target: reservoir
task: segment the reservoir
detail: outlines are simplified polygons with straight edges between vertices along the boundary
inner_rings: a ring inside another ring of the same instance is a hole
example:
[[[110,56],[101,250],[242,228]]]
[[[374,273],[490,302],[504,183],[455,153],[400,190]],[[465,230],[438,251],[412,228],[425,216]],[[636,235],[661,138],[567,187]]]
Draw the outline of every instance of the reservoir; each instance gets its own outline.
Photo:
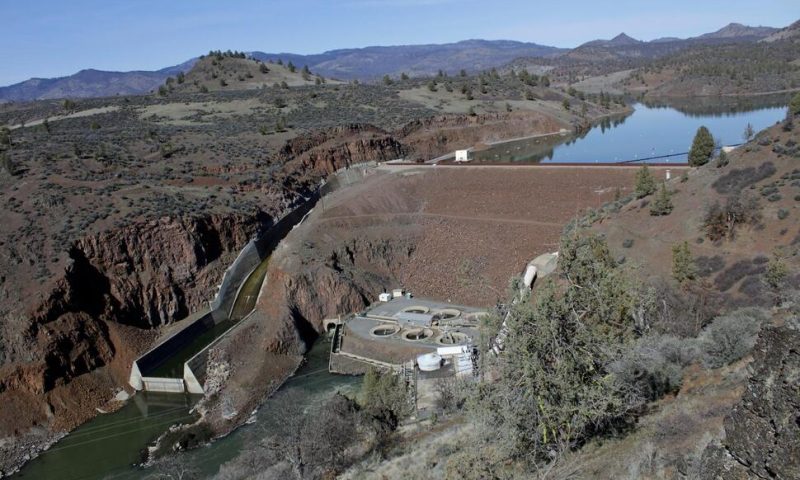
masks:
[[[748,99],[747,103],[735,102],[730,104],[718,103],[686,107],[667,103],[651,104],[637,103],[633,105],[634,112],[626,116],[610,117],[598,122],[589,130],[578,136],[564,135],[551,135],[493,144],[484,149],[478,148],[473,154],[474,163],[608,163],[646,161],[656,163],[686,163],[688,150],[699,126],[706,126],[720,145],[735,145],[744,142],[743,134],[748,123],[757,132],[785,118],[788,97],[771,97],[766,98]]]

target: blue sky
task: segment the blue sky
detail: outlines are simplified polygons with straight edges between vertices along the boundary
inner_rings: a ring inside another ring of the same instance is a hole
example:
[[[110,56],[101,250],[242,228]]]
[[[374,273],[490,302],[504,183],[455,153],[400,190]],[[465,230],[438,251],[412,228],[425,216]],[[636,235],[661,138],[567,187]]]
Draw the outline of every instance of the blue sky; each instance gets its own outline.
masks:
[[[155,69],[181,62],[212,49],[260,50],[270,52],[314,53],[337,48],[385,45],[450,42],[471,38],[508,39],[571,47],[595,38],[609,38],[622,31],[644,40],[665,36],[691,36],[715,30],[732,21],[754,25],[784,26],[800,18],[800,0],[636,0],[606,1],[590,0],[552,1],[518,0],[201,0],[0,0],[0,86],[31,78],[68,75],[86,67],[108,70]]]

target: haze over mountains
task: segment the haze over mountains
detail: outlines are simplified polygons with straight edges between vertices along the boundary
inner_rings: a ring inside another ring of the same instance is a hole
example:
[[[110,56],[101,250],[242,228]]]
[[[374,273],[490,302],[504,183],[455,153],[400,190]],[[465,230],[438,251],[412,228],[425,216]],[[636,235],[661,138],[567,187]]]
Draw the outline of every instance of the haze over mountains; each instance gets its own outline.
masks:
[[[792,26],[782,29],[761,26],[755,27],[732,23],[716,31],[687,39],[665,37],[647,42],[634,39],[623,32],[610,40],[596,40],[585,43],[574,49],[567,49],[525,42],[505,40],[469,40],[446,44],[384,46],[333,50],[319,54],[305,55],[281,53],[250,52],[253,58],[264,61],[290,61],[298,66],[307,65],[314,73],[345,80],[375,80],[386,74],[396,76],[405,73],[414,76],[434,75],[440,70],[453,74],[462,69],[472,72],[504,66],[519,58],[563,59],[567,61],[588,61],[626,57],[656,58],[697,44],[735,42],[753,42],[774,37],[780,39]],[[191,59],[183,63],[154,71],[112,72],[88,69],[69,76],[49,79],[34,78],[6,87],[0,87],[0,102],[68,98],[79,98],[142,94],[154,90],[169,77],[190,70],[196,59]]]

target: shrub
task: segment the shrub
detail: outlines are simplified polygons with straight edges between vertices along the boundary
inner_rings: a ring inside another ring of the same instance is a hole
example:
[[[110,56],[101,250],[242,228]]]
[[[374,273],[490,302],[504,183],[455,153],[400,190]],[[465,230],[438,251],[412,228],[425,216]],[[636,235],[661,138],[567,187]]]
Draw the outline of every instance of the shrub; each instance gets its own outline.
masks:
[[[726,315],[715,318],[703,331],[698,338],[699,343],[703,356],[703,363],[710,368],[717,368],[731,363],[744,357],[754,346],[762,324],[769,318],[765,311],[757,308],[749,308],[736,311]]]
[[[747,193],[743,194],[737,194],[729,196],[724,206],[716,200],[707,210],[704,218],[703,227],[709,239],[716,241],[725,238],[734,238],[736,228],[740,225],[757,225],[761,219],[761,208],[756,197]]]
[[[655,216],[664,216],[670,214],[674,207],[671,200],[671,195],[666,188],[665,182],[662,182],[659,193],[653,202],[650,207],[650,215]]]
[[[740,169],[735,169],[722,176],[715,181],[712,186],[719,194],[728,194],[736,192],[767,178],[775,174],[776,168],[772,162],[765,162],[757,168],[751,167]]]
[[[774,293],[778,294],[784,289],[788,275],[788,268],[780,256],[774,256],[767,265],[764,275],[764,282]]]
[[[398,420],[410,413],[408,398],[405,385],[400,376],[393,373],[385,373],[371,367],[364,376],[359,396],[359,404],[366,410],[375,414],[388,415],[392,418]]]
[[[694,339],[682,339],[669,335],[651,335],[642,338],[619,360],[612,363],[609,369],[616,375],[618,381],[622,382],[641,396],[650,401],[655,400],[668,393],[676,391],[681,385],[683,368],[698,357],[698,351]]]
[[[755,259],[745,260],[738,261],[722,272],[716,277],[714,283],[719,291],[727,291],[735,284],[745,277],[749,276],[762,274],[766,271],[766,267],[759,257]]]
[[[778,219],[782,220],[786,219],[789,215],[789,211],[786,209],[781,208],[781,209],[778,210],[777,215]]]
[[[721,256],[717,255],[712,257],[704,256],[696,257],[694,261],[697,271],[697,275],[700,277],[707,277],[721,270],[725,267],[725,261]]]
[[[16,176],[18,172],[17,171],[16,166],[10,156],[3,152],[0,156],[0,165],[2,165],[3,170],[5,170],[8,174],[12,176]]]
[[[629,238],[627,239],[625,239],[622,243],[623,248],[630,248],[633,246],[634,242],[634,240]]]
[[[718,156],[717,155],[716,166],[717,168],[721,168],[727,166],[729,162],[729,160],[727,154],[724,150],[720,150],[720,152]]]

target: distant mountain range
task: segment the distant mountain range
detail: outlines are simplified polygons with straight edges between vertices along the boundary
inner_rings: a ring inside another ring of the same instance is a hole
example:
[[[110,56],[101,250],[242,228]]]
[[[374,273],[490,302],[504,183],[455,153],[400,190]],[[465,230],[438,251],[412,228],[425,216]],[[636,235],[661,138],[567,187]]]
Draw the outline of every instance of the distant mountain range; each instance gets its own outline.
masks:
[[[275,54],[260,52],[252,52],[253,57],[262,61],[275,60],[291,61],[297,65],[308,65],[311,70],[320,74],[341,79],[375,79],[387,74],[396,76],[402,73],[419,76],[436,74],[440,70],[450,73],[456,73],[460,70],[478,71],[500,66],[520,57],[554,57],[569,50],[539,44],[504,40],[467,40],[456,43],[443,44],[373,47],[335,50],[316,55],[300,55],[284,53]]]
[[[767,38],[781,31],[781,29],[761,26],[755,27],[732,23],[716,31],[698,36],[684,39],[673,37],[666,37],[655,39],[651,41],[641,41],[622,33],[609,40],[595,40],[585,43],[563,55],[561,60],[593,63],[625,59],[652,59],[675,53],[695,45],[709,45],[736,42],[756,42]]]
[[[178,65],[168,67],[155,71],[141,71],[115,72],[90,69],[86,69],[69,76],[54,78],[34,78],[6,87],[0,87],[0,101],[22,101],[67,98],[83,98],[141,94],[149,92],[165,82],[166,78],[191,69],[197,59],[195,58]]]
[[[441,70],[451,74],[463,69],[473,72],[506,65],[517,59],[530,57],[549,59],[558,58],[567,61],[600,61],[618,58],[654,58],[669,54],[695,44],[778,39],[791,33],[790,28],[754,27],[733,23],[713,32],[687,39],[667,37],[645,42],[622,33],[609,40],[593,40],[571,50],[532,43],[503,40],[467,40],[455,43],[422,45],[385,46],[332,50],[320,54],[306,55],[279,53],[251,52],[251,57],[264,61],[282,60],[300,66],[307,65],[314,73],[345,80],[353,79],[373,80],[387,74],[397,76],[403,73],[414,76],[432,75]],[[69,76],[49,79],[33,78],[20,83],[0,88],[0,102],[61,98],[78,98],[141,94],[149,92],[163,84],[167,77],[190,70],[197,59],[192,59],[181,64],[154,71],[112,72],[88,69]]]

